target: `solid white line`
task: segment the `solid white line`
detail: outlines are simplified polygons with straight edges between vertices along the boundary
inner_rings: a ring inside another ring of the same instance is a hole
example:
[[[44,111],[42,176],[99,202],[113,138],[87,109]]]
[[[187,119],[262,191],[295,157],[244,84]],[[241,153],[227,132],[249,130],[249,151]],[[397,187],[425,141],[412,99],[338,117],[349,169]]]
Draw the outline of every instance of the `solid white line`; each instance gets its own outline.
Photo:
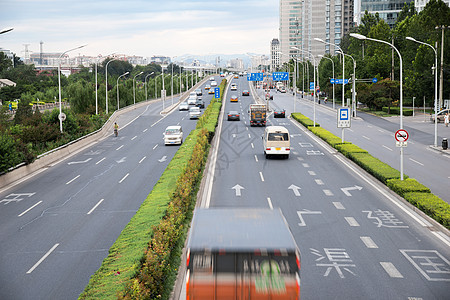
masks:
[[[251,147],[254,148],[254,144],[252,143],[251,142]]]
[[[388,262],[380,262],[381,265],[388,274],[390,277],[395,278],[403,278],[402,274],[400,273],[392,263]]]
[[[130,140],[133,140],[138,137],[136,136],[135,136]]]
[[[147,128],[142,131],[145,132],[149,129]]]
[[[100,163],[101,162],[107,158],[105,157],[104,157],[96,163],[96,165]]]
[[[158,146],[158,144],[156,144],[153,148],[153,150],[157,148]]]
[[[389,150],[389,151],[393,151],[394,150],[384,145],[381,146],[383,147]]]
[[[26,274],[30,274],[31,273],[53,252],[59,245],[59,243],[57,243],[38,261],[35,265],[26,272]]]
[[[121,183],[129,176],[129,173],[128,173],[118,182]]]
[[[419,162],[420,161],[417,161],[411,158],[409,158],[410,160],[422,166],[424,166],[424,164]]]
[[[267,199],[270,209],[273,210],[273,206],[270,198],[268,197]]]
[[[259,172],[261,180],[262,181],[264,182],[264,178],[262,172]]]
[[[17,216],[20,217],[35,207],[41,203],[42,203],[42,200],[38,202],[26,210]]]
[[[443,242],[449,247],[450,247],[450,238],[448,236],[441,232],[438,232],[432,231],[433,234]]]
[[[139,162],[139,164],[144,160],[146,159],[146,156],[144,156]]]
[[[378,247],[373,240],[369,237],[365,236],[361,236],[360,238],[364,244],[365,244],[367,248],[374,248],[372,249],[378,248]]]
[[[355,227],[356,227],[360,226],[358,222],[352,217],[345,217],[346,222],[347,221],[350,226]]]
[[[122,145],[116,149],[116,151],[121,149],[124,145]]]
[[[257,155],[254,155],[256,163],[257,161],[258,163],[258,160]]]
[[[89,215],[90,214],[105,200],[103,199],[101,199],[87,214]]]
[[[66,185],[70,184],[71,183],[75,180],[81,176],[79,175],[77,176],[71,180],[66,183]]]
[[[362,137],[368,140],[370,140],[370,138],[366,136],[362,135]]]
[[[345,208],[341,202],[333,202],[333,206],[334,205],[336,209],[345,210]]]
[[[324,185],[323,181],[320,179],[315,179],[316,184],[319,185]]]

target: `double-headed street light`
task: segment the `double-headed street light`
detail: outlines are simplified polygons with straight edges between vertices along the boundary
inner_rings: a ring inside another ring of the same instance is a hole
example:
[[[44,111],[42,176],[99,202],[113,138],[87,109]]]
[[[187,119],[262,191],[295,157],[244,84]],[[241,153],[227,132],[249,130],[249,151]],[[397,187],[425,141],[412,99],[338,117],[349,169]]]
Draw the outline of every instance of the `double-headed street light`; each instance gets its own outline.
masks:
[[[145,99],[146,101],[148,97],[147,88],[147,77],[152,75],[153,74],[155,73],[153,72],[151,73],[146,75],[145,80],[144,78],[145,92]]]
[[[127,72],[123,74],[118,77],[116,87],[117,85],[117,110],[121,109],[120,108],[119,103],[119,80],[120,78],[129,74],[129,72]]]
[[[135,88],[135,78],[140,75],[144,73],[143,72],[142,70],[141,72],[135,75],[133,79],[133,92],[134,104],[136,103]]]
[[[392,44],[388,42],[381,40],[370,38],[360,34],[354,33],[350,33],[350,36],[359,39],[364,40],[368,40],[383,43],[388,45],[397,52],[400,62],[400,129],[403,129],[403,94],[402,89],[403,91],[402,78],[402,58],[400,53],[396,47]],[[400,161],[401,167],[400,165],[401,171],[400,169],[401,175],[401,180],[405,179],[404,178],[403,165],[403,148],[405,147],[400,147],[400,151],[401,155]]]
[[[318,57],[327,59],[331,61],[332,63],[332,72],[333,80],[335,79],[334,63],[333,59],[330,58],[326,56],[322,55],[318,55]],[[333,82],[333,109],[335,109],[335,83]]]
[[[438,131],[437,126],[437,122],[438,102],[438,81],[437,70],[438,56],[436,48],[435,48],[429,44],[419,41],[413,38],[408,36],[406,39],[417,43],[425,45],[429,47],[434,51],[435,55],[434,74],[435,72],[435,109],[434,107],[435,113],[435,131],[434,146],[437,147],[437,133]]]
[[[60,124],[60,130],[61,134],[63,132],[63,128],[62,124],[63,120],[62,113],[61,91],[61,59],[63,55],[71,51],[85,47],[88,45],[83,45],[66,51],[61,54],[58,59],[58,77],[59,95],[59,108],[60,112],[59,116]]]

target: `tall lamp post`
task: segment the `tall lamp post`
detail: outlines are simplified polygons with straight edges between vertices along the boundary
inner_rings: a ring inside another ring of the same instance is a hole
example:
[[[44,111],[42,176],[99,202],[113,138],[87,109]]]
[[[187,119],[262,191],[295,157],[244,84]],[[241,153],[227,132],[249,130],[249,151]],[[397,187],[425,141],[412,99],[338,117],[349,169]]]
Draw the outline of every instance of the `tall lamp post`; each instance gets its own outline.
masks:
[[[118,77],[116,87],[117,85],[117,110],[121,109],[120,108],[119,103],[119,80],[120,78],[129,74],[129,72],[127,72],[123,74]]]
[[[434,146],[437,147],[437,135],[438,131],[437,126],[437,122],[438,102],[438,81],[437,70],[438,56],[436,48],[435,48],[429,44],[419,41],[411,37],[406,37],[406,39],[417,43],[425,45],[429,47],[434,51],[435,55],[434,74],[435,72],[435,109],[434,107],[435,113],[435,131],[434,142]]]
[[[317,55],[321,58],[324,58],[330,60],[332,63],[332,72],[333,80],[334,80],[335,78],[334,63],[334,61],[330,58],[326,56],[322,55]],[[335,109],[335,85],[334,81],[333,82],[333,109]]]
[[[350,33],[350,36],[359,39],[364,40],[368,40],[383,43],[388,45],[394,49],[397,53],[399,57],[400,65],[400,129],[403,129],[403,94],[402,73],[402,58],[400,53],[396,47],[392,44],[388,42],[381,40],[370,38],[360,34],[354,33]],[[401,179],[402,180],[404,179],[403,164],[403,148],[405,147],[400,147],[400,152],[401,156],[400,161],[401,167],[400,165]]]
[[[161,76],[162,74],[162,73],[156,76],[155,77],[155,100],[157,97],[157,77]]]
[[[146,101],[148,97],[147,88],[147,77],[155,73],[153,72],[151,73],[146,75],[145,80],[144,78],[145,90],[145,99]]]
[[[353,62],[353,66],[352,85],[352,106],[351,110],[354,118],[355,117],[356,117],[356,79],[356,62],[354,58],[350,55],[348,54],[344,54],[347,56],[351,58]],[[354,105],[355,107],[353,107]]]
[[[59,95],[59,108],[60,112],[59,116],[60,126],[60,130],[61,134],[63,132],[63,128],[62,123],[63,122],[62,117],[62,110],[61,91],[61,59],[63,55],[71,51],[85,47],[87,45],[83,45],[66,51],[61,54],[58,59],[58,77]]]
[[[136,103],[135,86],[135,81],[136,77],[144,73],[143,72],[142,70],[140,73],[136,74],[133,78],[133,92],[134,104]]]
[[[118,60],[118,58],[114,58],[110,60],[109,60],[106,65],[105,68],[105,73],[106,77],[105,75],[106,87],[106,102],[105,106],[106,110],[106,114],[108,114],[108,74],[107,70],[109,63],[112,63],[110,62]]]

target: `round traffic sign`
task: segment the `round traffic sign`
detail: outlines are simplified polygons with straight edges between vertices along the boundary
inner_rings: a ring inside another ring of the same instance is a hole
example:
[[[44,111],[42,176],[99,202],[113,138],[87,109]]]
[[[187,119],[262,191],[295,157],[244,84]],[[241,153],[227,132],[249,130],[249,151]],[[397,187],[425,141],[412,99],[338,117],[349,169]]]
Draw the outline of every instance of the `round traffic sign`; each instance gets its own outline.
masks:
[[[397,130],[395,134],[395,139],[399,142],[406,142],[408,140],[409,136],[408,132],[406,130],[402,129],[398,130]]]
[[[58,117],[61,121],[65,121],[66,119],[66,114],[64,113],[60,113],[58,116]]]

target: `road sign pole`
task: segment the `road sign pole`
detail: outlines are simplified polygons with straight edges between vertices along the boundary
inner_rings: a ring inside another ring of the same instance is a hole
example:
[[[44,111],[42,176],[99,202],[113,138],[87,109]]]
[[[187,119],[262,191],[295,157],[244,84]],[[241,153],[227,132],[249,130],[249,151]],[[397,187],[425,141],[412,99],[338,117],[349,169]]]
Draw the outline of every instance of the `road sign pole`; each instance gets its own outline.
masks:
[[[344,143],[344,129],[345,129],[343,126],[342,131],[342,143]]]
[[[401,175],[401,181],[405,180],[404,179],[403,163],[403,148],[405,147],[401,147],[400,150],[400,161],[401,167],[400,165]]]

